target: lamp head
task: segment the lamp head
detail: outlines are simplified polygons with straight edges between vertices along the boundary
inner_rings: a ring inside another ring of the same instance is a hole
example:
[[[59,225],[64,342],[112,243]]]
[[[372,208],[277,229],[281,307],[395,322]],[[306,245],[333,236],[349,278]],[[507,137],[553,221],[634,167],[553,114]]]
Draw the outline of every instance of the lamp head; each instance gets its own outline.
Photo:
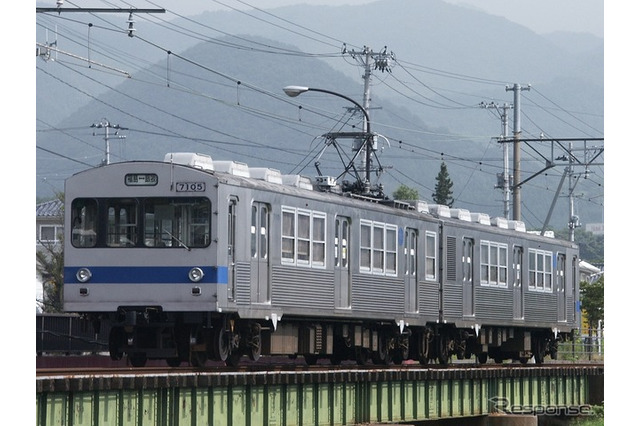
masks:
[[[309,90],[310,89],[308,87],[298,86],[291,85],[293,86],[287,86],[283,88],[283,90],[287,95],[291,97],[295,97]]]

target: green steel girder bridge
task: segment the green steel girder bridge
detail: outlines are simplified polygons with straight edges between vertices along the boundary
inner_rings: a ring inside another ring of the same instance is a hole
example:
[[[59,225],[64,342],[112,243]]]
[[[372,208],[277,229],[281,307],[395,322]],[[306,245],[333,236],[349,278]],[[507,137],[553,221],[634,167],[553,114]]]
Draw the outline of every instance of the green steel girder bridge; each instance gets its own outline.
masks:
[[[538,366],[475,366],[455,365],[448,368],[413,368],[409,366],[398,367],[292,371],[226,372],[211,370],[181,370],[158,372],[139,370],[85,374],[80,376],[58,375],[36,375],[36,405],[38,425],[234,425],[351,425],[377,423],[408,423],[442,419],[471,419],[494,414],[588,413],[591,404],[602,404],[604,365],[557,364]]]

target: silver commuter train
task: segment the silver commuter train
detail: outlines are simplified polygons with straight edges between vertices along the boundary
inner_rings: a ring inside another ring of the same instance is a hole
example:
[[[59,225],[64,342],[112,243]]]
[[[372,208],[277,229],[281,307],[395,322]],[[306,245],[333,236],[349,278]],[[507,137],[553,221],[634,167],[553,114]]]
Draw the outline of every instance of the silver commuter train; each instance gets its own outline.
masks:
[[[244,163],[216,161],[203,154],[171,153],[162,161],[135,161],[111,164],[77,173],[65,183],[65,225],[64,310],[84,314],[109,328],[109,354],[115,361],[126,355],[132,366],[144,366],[148,359],[165,359],[171,367],[186,362],[200,367],[210,359],[236,366],[243,354],[255,361],[263,355],[302,355],[309,365],[327,357],[335,365],[344,360],[382,364],[407,360],[448,363],[454,354],[459,358],[477,357],[478,362],[511,360],[543,362],[545,355],[556,356],[558,342],[570,339],[579,322],[578,299],[579,291],[578,252],[576,244],[524,232],[522,223],[415,201],[407,202],[378,199],[341,192],[330,179],[318,179],[315,183],[301,176],[284,176],[272,169],[250,168]]]

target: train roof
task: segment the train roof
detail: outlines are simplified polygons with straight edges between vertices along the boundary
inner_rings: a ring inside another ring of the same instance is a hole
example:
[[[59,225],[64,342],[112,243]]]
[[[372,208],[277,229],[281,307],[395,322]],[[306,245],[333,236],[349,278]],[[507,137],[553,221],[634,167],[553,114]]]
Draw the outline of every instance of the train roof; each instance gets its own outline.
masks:
[[[272,191],[288,193],[293,195],[321,200],[329,196],[337,202],[346,204],[359,203],[369,203],[370,207],[379,206],[384,209],[392,209],[397,213],[417,214],[421,216],[449,223],[455,222],[463,226],[505,232],[520,232],[529,237],[554,238],[553,233],[546,232],[542,237],[538,231],[528,231],[523,221],[510,220],[503,217],[492,217],[485,213],[471,211],[461,208],[453,208],[420,200],[393,200],[367,196],[343,191],[334,178],[326,176],[312,178],[302,175],[281,174],[280,170],[263,167],[250,167],[245,163],[235,161],[213,160],[210,155],[188,152],[173,152],[166,154],[162,162],[192,168],[217,176],[222,182]],[[131,163],[139,163],[143,161],[132,161]],[[145,161],[155,163],[161,163],[157,161]],[[124,163],[113,163],[116,165]]]

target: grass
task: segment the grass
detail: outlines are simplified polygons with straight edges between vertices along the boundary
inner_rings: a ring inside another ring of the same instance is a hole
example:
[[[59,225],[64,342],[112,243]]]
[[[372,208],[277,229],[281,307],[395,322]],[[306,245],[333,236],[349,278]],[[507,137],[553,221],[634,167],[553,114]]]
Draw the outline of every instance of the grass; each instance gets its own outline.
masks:
[[[581,417],[571,421],[570,426],[604,426],[604,405],[592,405],[593,415],[586,417]]]

